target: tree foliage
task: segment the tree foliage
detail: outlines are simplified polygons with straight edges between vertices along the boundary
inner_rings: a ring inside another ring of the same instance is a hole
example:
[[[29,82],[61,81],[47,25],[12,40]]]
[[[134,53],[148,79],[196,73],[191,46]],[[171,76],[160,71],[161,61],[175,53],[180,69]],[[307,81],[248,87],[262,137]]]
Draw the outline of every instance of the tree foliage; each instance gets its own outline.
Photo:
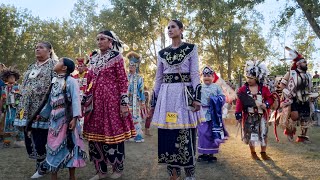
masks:
[[[23,72],[30,63],[34,62],[34,47],[38,41],[48,41],[52,43],[56,54],[60,57],[66,56],[71,58],[84,57],[96,48],[96,34],[103,30],[113,30],[128,47],[142,55],[141,72],[145,78],[146,87],[151,87],[154,79],[157,56],[159,50],[169,45],[169,39],[166,34],[166,26],[171,19],[180,19],[184,24],[186,41],[197,44],[199,51],[200,63],[212,66],[218,72],[222,78],[231,79],[242,73],[244,61],[251,59],[258,59],[263,60],[273,54],[269,46],[270,42],[262,36],[260,24],[263,24],[263,17],[253,8],[265,0],[250,1],[244,0],[200,0],[110,0],[111,6],[106,6],[99,12],[97,8],[97,2],[93,0],[77,0],[70,14],[70,19],[49,19],[45,20],[32,16],[28,10],[18,9],[12,6],[0,5],[0,62],[10,65],[15,65]],[[306,22],[310,23],[310,19],[306,13],[310,13],[315,22],[319,25],[319,2],[311,0],[302,1],[297,0],[293,6],[287,6],[281,17],[280,26],[289,23],[301,7],[306,18],[296,25],[300,27],[306,26]],[[298,51],[311,58],[311,54],[317,50],[314,43],[315,36],[305,28],[298,28],[294,35],[296,40],[294,43]],[[281,72],[273,66],[274,72]]]
[[[266,41],[260,34],[260,28],[257,23],[257,16],[248,17],[250,14],[251,8],[255,4],[247,1],[225,1],[221,0],[217,1],[187,1],[191,4],[188,5],[189,12],[195,14],[190,21],[193,22],[190,26],[190,34],[189,36],[192,41],[198,43],[204,60],[203,63],[216,67],[215,68],[224,79],[226,74],[228,79],[236,75],[244,61],[250,59],[264,59],[269,53],[266,45]]]
[[[269,68],[270,68],[270,76],[283,76],[287,73],[289,69],[289,65],[285,62],[283,62],[279,64],[274,65],[276,64],[272,64]]]
[[[288,5],[282,13],[279,23],[280,26],[286,25],[290,20],[296,13],[299,9],[301,9],[305,18],[306,18],[309,24],[319,39],[320,39],[320,1],[314,0],[295,0],[293,5]],[[291,1],[287,2],[290,3],[290,2]]]

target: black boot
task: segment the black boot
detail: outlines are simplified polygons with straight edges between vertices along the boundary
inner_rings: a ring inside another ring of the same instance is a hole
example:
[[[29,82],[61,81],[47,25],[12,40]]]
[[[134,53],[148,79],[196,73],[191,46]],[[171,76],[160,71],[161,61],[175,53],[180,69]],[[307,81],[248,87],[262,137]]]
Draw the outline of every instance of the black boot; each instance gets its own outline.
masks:
[[[199,162],[208,161],[208,157],[210,157],[206,154],[201,154],[203,155],[199,155],[197,161]]]
[[[207,160],[209,163],[217,161],[217,158],[211,154],[212,155],[209,155]]]

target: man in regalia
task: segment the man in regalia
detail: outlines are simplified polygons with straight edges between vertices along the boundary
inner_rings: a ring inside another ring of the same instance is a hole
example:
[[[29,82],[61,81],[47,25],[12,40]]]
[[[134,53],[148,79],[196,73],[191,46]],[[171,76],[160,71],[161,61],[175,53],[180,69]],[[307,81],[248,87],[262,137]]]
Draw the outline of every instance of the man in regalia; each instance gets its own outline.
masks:
[[[291,110],[290,114],[290,118],[287,119],[286,128],[284,133],[292,140],[295,134],[296,130],[296,126],[300,125],[301,129],[301,134],[297,137],[296,142],[302,142],[309,141],[309,137],[307,135],[308,126],[310,123],[310,113],[313,106],[311,90],[312,88],[312,76],[306,71],[308,70],[307,66],[307,62],[303,56],[296,51],[286,47],[289,53],[293,60],[293,64],[289,72],[284,77],[281,82],[285,87],[283,92],[285,99],[282,103],[282,107],[288,108]]]

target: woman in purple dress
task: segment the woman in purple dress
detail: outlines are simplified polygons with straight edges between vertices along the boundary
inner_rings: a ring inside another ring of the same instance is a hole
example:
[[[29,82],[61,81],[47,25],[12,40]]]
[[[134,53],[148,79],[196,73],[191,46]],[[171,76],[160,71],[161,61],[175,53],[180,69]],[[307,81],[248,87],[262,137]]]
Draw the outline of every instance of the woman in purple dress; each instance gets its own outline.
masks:
[[[156,80],[151,105],[151,114],[153,114],[153,125],[158,126],[158,163],[167,165],[167,169],[171,180],[179,179],[181,173],[181,168],[185,168],[186,179],[191,180],[195,179],[195,135],[198,122],[201,118],[200,113],[201,98],[200,91],[201,91],[197,47],[193,44],[182,42],[183,24],[177,20],[171,20],[168,26],[168,35],[172,40],[172,44],[168,47],[160,51],[158,55]],[[189,93],[189,102],[187,99]]]

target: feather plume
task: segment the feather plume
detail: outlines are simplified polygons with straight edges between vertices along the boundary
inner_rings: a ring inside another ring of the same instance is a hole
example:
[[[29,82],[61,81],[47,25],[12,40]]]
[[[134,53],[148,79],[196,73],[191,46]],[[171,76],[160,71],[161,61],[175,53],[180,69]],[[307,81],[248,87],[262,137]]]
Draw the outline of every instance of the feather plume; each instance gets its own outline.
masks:
[[[245,76],[253,77],[257,79],[258,81],[262,83],[264,80],[270,73],[267,67],[262,61],[256,60],[250,60],[246,62],[245,71]]]

